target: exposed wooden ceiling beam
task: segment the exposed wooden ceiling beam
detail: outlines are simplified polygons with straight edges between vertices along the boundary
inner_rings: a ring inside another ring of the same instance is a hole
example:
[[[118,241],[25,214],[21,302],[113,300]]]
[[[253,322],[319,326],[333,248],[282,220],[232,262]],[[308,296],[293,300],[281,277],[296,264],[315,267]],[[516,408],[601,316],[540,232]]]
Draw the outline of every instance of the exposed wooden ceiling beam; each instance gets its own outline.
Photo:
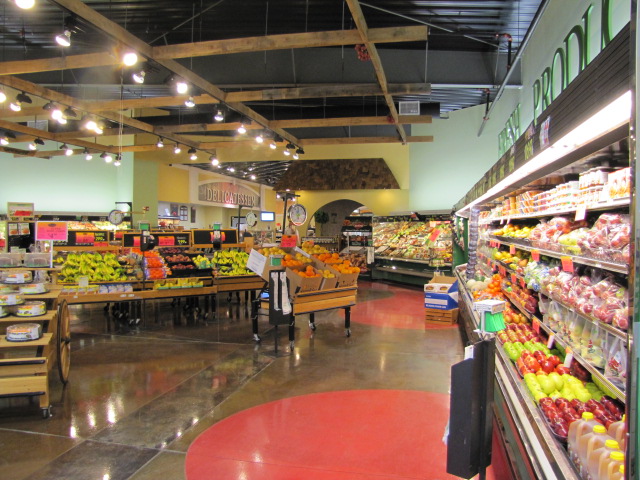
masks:
[[[387,116],[376,116],[374,117],[351,117],[316,119],[295,119],[271,121],[271,125],[283,128],[331,127],[337,126],[364,125],[389,125],[389,120]],[[155,134],[170,133],[193,133],[236,130],[240,125],[239,121],[229,123],[218,123],[206,124],[202,123],[194,124],[168,125],[159,126],[155,127]],[[402,124],[425,124],[432,123],[432,116],[428,115],[421,116],[399,116],[399,122]],[[247,130],[254,129],[261,129],[262,127],[256,124],[246,125]]]
[[[366,47],[372,63],[379,84],[381,88],[390,113],[396,124],[396,128],[403,142],[407,142],[407,137],[403,127],[398,122],[398,114],[393,99],[388,91],[388,86],[386,77],[379,54],[373,41],[369,36],[368,27],[358,0],[346,0],[352,16],[359,32],[363,43]]]
[[[135,49],[139,54],[149,58],[153,58],[153,47],[136,37],[120,26],[108,19],[79,0],[50,0],[55,3],[87,21],[113,38],[127,46]],[[211,96],[225,102],[226,93],[222,90],[176,61],[171,59],[153,59],[158,63]],[[243,104],[235,102],[226,102],[230,108],[247,117],[271,129],[276,133],[296,144],[300,143],[298,139],[282,129],[271,128],[267,119]]]
[[[44,151],[26,152],[23,154],[15,154],[14,157],[23,157],[46,158],[50,158],[56,156],[67,156],[63,150],[55,150],[53,151]],[[102,153],[103,149],[93,148],[85,148],[89,153],[96,154]],[[73,149],[73,155],[81,155],[85,153],[85,149]],[[117,152],[108,152],[114,154],[120,153],[119,148]]]
[[[322,138],[306,139],[302,141],[302,146],[335,145],[371,144],[390,143],[397,143],[399,138],[393,137],[348,137],[346,138]],[[433,142],[433,136],[407,136],[405,143]]]
[[[91,101],[80,100],[56,91],[48,89],[22,79],[11,76],[0,76],[0,84],[25,92],[29,94],[71,107],[82,112],[87,112],[114,122],[128,126],[147,133],[154,133],[154,127],[149,124],[122,114],[102,111],[96,108]],[[169,140],[177,141],[188,146],[196,147],[196,144],[185,138],[178,136],[171,136]],[[7,127],[9,130],[20,131],[19,129],[11,127]],[[16,126],[15,122],[9,125]],[[35,134],[44,138],[44,135],[39,135]],[[43,131],[33,129],[38,132]]]
[[[32,136],[41,138],[46,140],[57,141],[55,134],[23,125],[10,122],[4,120],[0,120],[0,129],[13,131]],[[99,145],[90,142],[74,139],[73,141],[69,140],[68,142],[76,146],[86,148],[97,149],[111,153],[118,153],[118,148],[113,146]]]
[[[152,47],[150,58],[159,60],[260,51],[296,48],[308,48],[347,45],[352,45],[361,42],[358,30],[338,30],[321,32],[275,35],[211,41]],[[118,65],[120,61],[112,50],[98,53],[72,55],[60,57],[4,62],[0,75],[14,75],[71,69]],[[396,27],[372,29],[369,33],[369,38],[376,43],[421,41],[427,39],[427,26],[413,26],[411,27]]]
[[[360,36],[357,30],[340,30],[334,31],[274,35],[199,42],[154,47],[153,59],[170,59],[263,51],[298,48],[309,48],[360,44]],[[370,33],[370,40],[377,43],[423,41],[427,39],[428,30],[426,26],[413,26],[409,27],[395,27],[372,29]]]
[[[311,98],[343,97],[360,96],[376,96],[384,94],[378,84],[354,84],[352,85],[331,85],[290,88],[282,88],[233,92],[226,93],[226,101],[233,102],[284,100]],[[188,99],[189,95],[176,96],[102,101],[93,101],[92,104],[95,109],[103,111],[180,106]],[[431,94],[431,84],[408,83],[406,84],[388,84],[388,93],[392,95],[406,95]],[[192,97],[196,105],[217,104],[219,100],[207,94]]]

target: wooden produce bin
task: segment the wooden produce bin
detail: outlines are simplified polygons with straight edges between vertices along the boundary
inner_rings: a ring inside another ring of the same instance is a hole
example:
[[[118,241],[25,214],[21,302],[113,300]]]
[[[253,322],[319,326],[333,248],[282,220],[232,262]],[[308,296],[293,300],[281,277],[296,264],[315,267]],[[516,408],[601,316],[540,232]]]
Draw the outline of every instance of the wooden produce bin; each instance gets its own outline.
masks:
[[[451,325],[456,324],[458,319],[459,309],[457,308],[446,310],[437,309],[425,308],[425,320],[427,324],[442,325]]]

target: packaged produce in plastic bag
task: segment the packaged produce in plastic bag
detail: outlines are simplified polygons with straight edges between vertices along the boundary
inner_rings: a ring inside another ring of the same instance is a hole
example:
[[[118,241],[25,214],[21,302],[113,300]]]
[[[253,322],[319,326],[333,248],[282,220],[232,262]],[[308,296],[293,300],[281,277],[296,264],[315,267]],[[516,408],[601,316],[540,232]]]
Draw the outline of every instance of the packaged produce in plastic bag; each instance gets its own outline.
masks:
[[[608,335],[606,331],[597,324],[591,324],[589,321],[590,329],[589,337],[585,345],[584,340],[585,336],[583,334],[583,341],[581,349],[581,356],[593,365],[599,368],[604,368],[605,364],[605,354]]]
[[[607,356],[607,361],[605,367],[605,376],[608,380],[619,388],[624,389],[626,384],[627,360],[626,340],[616,336],[612,343]]]
[[[624,308],[615,310],[612,320],[612,325],[625,331],[628,329],[629,323],[629,311],[628,306]]]

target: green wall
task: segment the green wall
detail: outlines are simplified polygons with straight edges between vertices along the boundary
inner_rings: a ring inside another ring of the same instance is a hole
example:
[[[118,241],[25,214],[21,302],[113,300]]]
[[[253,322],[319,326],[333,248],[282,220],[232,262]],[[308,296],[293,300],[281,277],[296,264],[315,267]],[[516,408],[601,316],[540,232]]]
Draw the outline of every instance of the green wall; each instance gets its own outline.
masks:
[[[133,162],[132,154],[123,153],[122,164],[119,168],[106,163],[95,154],[92,161],[86,161],[83,155],[57,156],[50,159],[26,157],[15,157],[11,154],[0,152],[0,213],[6,213],[7,202],[34,202],[36,211],[71,212],[88,212],[92,213],[107,212],[115,208],[115,201],[131,201]],[[56,150],[59,144],[47,142],[41,150]],[[26,144],[14,144],[16,148],[26,148]]]
[[[432,124],[412,126],[412,135],[434,135],[434,141],[429,143],[418,143],[410,144],[410,181],[409,200],[410,210],[449,210],[471,188],[498,159],[498,133],[504,128],[504,124],[518,103],[518,91],[507,90],[494,110],[481,136],[477,136],[485,111],[485,104],[452,112],[448,119],[434,119]]]

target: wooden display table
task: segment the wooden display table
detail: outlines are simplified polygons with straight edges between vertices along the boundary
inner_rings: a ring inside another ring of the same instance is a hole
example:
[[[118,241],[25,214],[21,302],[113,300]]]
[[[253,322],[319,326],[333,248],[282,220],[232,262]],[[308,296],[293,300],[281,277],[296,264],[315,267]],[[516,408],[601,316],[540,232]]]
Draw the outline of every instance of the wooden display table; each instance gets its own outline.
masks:
[[[314,291],[296,294],[291,300],[292,311],[290,315],[289,330],[289,338],[290,346],[294,347],[294,339],[295,317],[299,315],[309,314],[309,325],[312,330],[316,329],[314,313],[339,308],[345,309],[345,334],[348,338],[351,334],[350,325],[350,317],[351,307],[356,305],[357,289],[357,285],[353,286],[326,290]],[[253,339],[257,342],[261,341],[258,331],[258,315],[268,315],[269,309],[269,300],[261,298],[254,303],[259,304],[259,308],[255,308],[252,317]]]

